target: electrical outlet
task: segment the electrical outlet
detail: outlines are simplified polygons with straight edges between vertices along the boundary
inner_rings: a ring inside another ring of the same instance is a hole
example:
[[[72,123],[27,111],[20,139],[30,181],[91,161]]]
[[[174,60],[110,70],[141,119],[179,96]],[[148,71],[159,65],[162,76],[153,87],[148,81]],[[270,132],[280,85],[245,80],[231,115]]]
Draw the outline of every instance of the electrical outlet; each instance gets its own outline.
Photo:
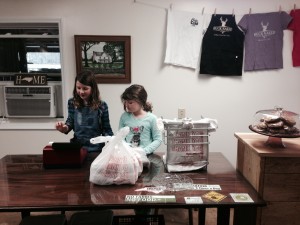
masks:
[[[182,119],[185,118],[185,109],[179,108],[178,111],[178,119]]]

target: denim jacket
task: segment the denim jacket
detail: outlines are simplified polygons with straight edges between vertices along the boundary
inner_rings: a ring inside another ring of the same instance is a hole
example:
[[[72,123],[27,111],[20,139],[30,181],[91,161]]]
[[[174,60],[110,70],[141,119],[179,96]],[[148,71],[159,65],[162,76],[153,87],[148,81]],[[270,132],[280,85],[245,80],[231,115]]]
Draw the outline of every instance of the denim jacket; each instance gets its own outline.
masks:
[[[110,125],[108,106],[105,101],[101,101],[101,104],[97,111],[89,107],[75,108],[73,102],[73,98],[68,99],[68,117],[66,121],[66,125],[68,125],[69,129],[68,134],[72,129],[74,132],[74,136],[71,140],[71,142],[77,142],[82,144],[89,152],[98,151],[102,151],[103,144],[91,144],[90,139],[101,135],[104,136],[113,136],[113,132]]]

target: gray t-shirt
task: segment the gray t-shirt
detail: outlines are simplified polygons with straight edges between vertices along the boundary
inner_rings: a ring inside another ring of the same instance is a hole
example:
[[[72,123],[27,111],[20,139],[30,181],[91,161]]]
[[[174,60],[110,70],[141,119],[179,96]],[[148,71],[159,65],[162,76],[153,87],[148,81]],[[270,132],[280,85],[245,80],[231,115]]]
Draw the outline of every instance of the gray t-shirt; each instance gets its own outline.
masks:
[[[262,70],[271,69],[278,69],[283,68],[283,59],[282,55],[283,41],[283,30],[288,28],[287,27],[292,18],[290,15],[283,11],[279,12],[261,13],[254,14],[250,14],[244,15],[238,24],[245,33],[245,50],[244,71]]]

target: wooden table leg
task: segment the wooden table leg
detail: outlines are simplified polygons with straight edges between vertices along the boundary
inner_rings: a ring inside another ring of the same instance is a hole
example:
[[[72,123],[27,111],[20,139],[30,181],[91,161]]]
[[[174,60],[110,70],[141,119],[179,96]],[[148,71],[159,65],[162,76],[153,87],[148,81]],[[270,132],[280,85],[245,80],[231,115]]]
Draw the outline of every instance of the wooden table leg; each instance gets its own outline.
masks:
[[[205,225],[206,213],[206,208],[202,207],[204,208],[198,208],[198,225]]]
[[[28,216],[30,216],[30,211],[22,211],[21,214],[22,219]]]
[[[245,206],[243,207],[238,207],[234,209],[234,215],[233,224],[236,225],[255,225],[256,223],[257,209],[258,208],[249,206]]]
[[[191,208],[188,209],[189,225],[193,225],[193,209]]]
[[[217,225],[229,225],[230,221],[230,208],[228,207],[220,207],[218,208],[217,209]]]

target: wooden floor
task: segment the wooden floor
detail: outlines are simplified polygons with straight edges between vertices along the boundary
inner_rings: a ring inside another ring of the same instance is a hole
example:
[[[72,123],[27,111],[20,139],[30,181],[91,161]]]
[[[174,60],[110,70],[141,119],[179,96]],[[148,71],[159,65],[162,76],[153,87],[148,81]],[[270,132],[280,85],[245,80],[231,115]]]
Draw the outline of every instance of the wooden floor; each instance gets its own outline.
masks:
[[[188,210],[184,209],[160,209],[158,213],[164,215],[165,223],[167,225],[188,225]],[[0,211],[0,225],[17,225],[20,223],[21,219],[20,213],[1,213]],[[215,225],[216,223],[216,210],[214,209],[207,209],[206,221],[206,225]],[[114,210],[114,215],[134,215],[134,214],[133,210]],[[193,213],[193,225],[197,225],[198,216],[198,212],[194,210]],[[66,215],[68,219],[69,219],[73,212],[66,212]],[[32,213],[32,215],[44,214],[48,214],[44,212],[42,213]],[[232,217],[230,223],[231,225],[232,223]]]

